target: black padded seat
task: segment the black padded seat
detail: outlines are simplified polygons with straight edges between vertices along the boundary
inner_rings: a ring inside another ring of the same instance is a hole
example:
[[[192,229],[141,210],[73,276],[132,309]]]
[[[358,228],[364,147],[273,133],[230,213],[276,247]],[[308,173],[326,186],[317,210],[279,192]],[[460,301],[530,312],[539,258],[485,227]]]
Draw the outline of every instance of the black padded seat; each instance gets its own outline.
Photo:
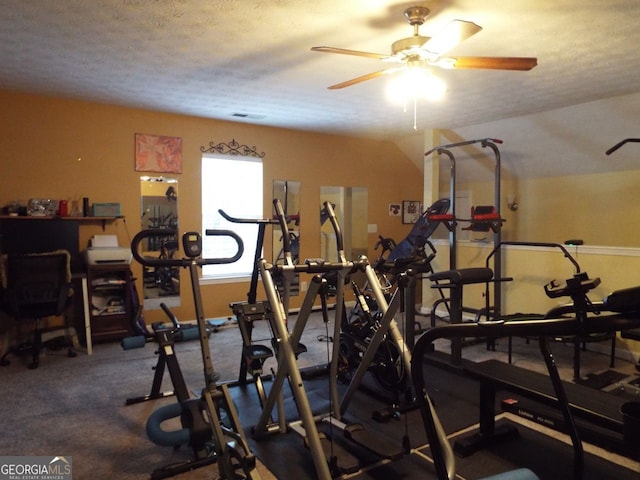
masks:
[[[430,281],[440,281],[445,280],[454,285],[459,285],[479,283],[485,283],[493,279],[493,271],[489,268],[476,267],[478,268],[471,268],[457,269],[439,272],[437,272],[429,276]]]

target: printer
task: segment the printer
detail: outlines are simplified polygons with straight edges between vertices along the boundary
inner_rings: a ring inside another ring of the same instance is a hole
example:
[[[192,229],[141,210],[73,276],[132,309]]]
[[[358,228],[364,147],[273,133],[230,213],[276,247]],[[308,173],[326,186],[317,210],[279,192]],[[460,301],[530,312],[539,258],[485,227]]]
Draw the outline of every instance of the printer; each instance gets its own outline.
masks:
[[[88,265],[123,264],[129,264],[132,258],[132,254],[130,248],[120,247],[116,235],[95,235],[91,238],[90,247],[85,250],[85,260]]]

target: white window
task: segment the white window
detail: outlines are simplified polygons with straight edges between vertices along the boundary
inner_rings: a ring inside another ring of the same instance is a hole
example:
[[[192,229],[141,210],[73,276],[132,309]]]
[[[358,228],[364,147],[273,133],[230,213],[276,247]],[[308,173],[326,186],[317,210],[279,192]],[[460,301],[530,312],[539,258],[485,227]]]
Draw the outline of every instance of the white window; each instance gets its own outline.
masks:
[[[206,236],[206,229],[223,229],[232,230],[242,238],[244,245],[244,253],[239,261],[229,264],[203,266],[203,275],[204,279],[221,280],[244,279],[251,276],[253,270],[258,230],[258,224],[230,223],[220,215],[219,208],[231,217],[250,219],[261,219],[263,215],[263,167],[261,158],[210,154],[204,154],[202,158],[202,218],[203,258],[230,258],[237,252],[236,242],[228,237]]]

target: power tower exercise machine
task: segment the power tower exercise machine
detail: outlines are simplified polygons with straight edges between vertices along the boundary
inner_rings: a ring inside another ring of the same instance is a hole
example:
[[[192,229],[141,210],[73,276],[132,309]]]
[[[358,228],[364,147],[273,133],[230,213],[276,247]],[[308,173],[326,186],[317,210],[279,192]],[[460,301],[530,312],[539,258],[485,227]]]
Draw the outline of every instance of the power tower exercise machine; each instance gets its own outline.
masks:
[[[503,140],[491,138],[483,138],[444,145],[432,148],[425,153],[425,157],[435,153],[446,156],[450,161],[450,213],[432,216],[430,220],[442,222],[449,231],[450,254],[449,268],[454,271],[457,267],[457,226],[459,222],[468,222],[470,230],[479,229],[493,232],[493,245],[500,245],[502,225],[505,221],[501,217],[500,211],[501,191],[501,156],[497,144],[501,144]],[[459,218],[456,206],[456,159],[451,149],[480,144],[481,147],[491,149],[495,158],[494,177],[494,205],[472,207],[471,218]],[[501,287],[499,283],[494,283],[493,294],[493,304],[490,310],[483,309],[480,313],[497,319],[500,315],[502,302]],[[459,337],[451,338],[451,355],[453,364],[460,364],[461,358],[461,350],[464,339]],[[496,276],[500,276],[502,271],[502,259],[499,251],[493,258],[493,270]],[[432,308],[436,309],[439,304],[448,300],[441,299],[436,302]],[[439,289],[444,287],[437,284],[433,287]]]

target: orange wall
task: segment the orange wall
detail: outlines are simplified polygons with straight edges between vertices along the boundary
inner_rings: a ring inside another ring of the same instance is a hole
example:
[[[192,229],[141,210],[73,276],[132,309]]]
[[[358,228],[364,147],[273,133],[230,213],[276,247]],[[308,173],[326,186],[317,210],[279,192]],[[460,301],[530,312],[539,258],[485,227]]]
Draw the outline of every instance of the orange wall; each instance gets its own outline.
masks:
[[[422,197],[422,173],[394,144],[389,142],[258,126],[12,92],[0,90],[0,101],[4,113],[0,119],[0,152],[3,172],[0,178],[0,206],[17,199],[26,202],[31,198],[81,199],[88,196],[91,202],[120,202],[125,219],[108,225],[105,233],[117,234],[121,245],[128,245],[130,240],[140,229],[140,172],[134,171],[134,133],[144,133],[182,137],[184,173],[174,176],[179,179],[179,222],[181,231],[200,230],[200,147],[235,140],[264,152],[265,198],[265,216],[270,216],[272,183],[273,178],[301,181],[301,258],[318,257],[320,225],[314,220],[320,207],[319,186],[356,186],[369,188],[367,224],[377,224],[379,233],[400,240],[409,232],[409,226],[401,224],[400,217],[388,217],[388,204]],[[249,283],[202,286],[207,317],[229,316],[229,302],[245,300]],[[180,319],[195,319],[189,288],[182,288],[182,307],[175,310]],[[81,230],[81,246],[86,245],[92,234],[102,233],[99,226],[82,225]],[[146,321],[164,319],[158,311],[144,313]],[[378,254],[372,250],[378,234],[372,232],[369,236],[370,258]],[[132,264],[134,275],[141,277],[140,265]],[[187,285],[188,277],[184,271],[181,284]],[[264,252],[271,252],[271,244],[266,244]]]

